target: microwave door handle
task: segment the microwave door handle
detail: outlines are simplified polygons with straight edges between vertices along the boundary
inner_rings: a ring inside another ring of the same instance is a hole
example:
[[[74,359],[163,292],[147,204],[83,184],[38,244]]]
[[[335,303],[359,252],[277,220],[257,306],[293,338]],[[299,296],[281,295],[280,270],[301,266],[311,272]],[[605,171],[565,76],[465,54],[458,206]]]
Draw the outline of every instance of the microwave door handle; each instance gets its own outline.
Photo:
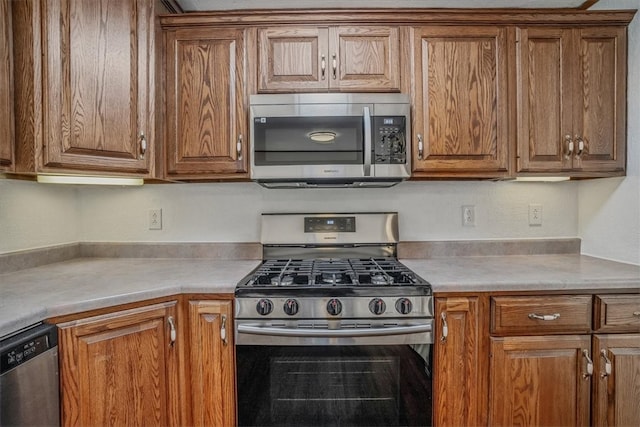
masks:
[[[372,155],[372,143],[371,122],[371,118],[370,109],[367,105],[363,109],[364,135],[364,177],[371,176]]]

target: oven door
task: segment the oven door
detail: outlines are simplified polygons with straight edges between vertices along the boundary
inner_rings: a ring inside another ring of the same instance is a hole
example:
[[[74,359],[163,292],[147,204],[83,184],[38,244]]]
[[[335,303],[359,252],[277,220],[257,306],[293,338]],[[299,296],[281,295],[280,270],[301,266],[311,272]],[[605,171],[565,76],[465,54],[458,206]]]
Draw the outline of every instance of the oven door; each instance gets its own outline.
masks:
[[[431,320],[425,325],[404,325],[404,333],[395,336],[387,333],[398,326],[386,328],[352,328],[353,336],[349,338],[346,331],[352,327],[328,329],[320,325],[298,327],[303,333],[296,333],[293,328],[278,326],[258,326],[245,322],[245,332],[235,332],[240,341],[236,342],[239,426],[430,426],[432,421],[431,374]],[[275,328],[277,333],[269,339],[266,333]],[[255,337],[253,344],[249,336]]]

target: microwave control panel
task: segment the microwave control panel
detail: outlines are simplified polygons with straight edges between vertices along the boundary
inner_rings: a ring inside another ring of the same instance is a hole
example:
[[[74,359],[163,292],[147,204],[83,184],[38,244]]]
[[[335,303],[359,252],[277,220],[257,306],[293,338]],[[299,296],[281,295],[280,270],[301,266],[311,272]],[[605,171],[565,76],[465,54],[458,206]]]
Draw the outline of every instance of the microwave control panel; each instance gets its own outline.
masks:
[[[373,116],[373,123],[372,137],[373,141],[373,164],[406,164],[406,150],[407,148],[405,132],[406,128],[406,118],[403,116]]]

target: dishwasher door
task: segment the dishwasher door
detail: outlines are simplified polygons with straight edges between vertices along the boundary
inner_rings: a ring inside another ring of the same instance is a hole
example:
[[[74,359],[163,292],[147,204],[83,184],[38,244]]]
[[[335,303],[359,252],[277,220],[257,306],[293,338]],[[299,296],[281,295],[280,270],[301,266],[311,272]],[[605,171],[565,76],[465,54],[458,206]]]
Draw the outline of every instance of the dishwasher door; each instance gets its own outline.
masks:
[[[39,324],[0,341],[0,426],[60,426],[59,389],[58,344],[57,329],[55,325]]]

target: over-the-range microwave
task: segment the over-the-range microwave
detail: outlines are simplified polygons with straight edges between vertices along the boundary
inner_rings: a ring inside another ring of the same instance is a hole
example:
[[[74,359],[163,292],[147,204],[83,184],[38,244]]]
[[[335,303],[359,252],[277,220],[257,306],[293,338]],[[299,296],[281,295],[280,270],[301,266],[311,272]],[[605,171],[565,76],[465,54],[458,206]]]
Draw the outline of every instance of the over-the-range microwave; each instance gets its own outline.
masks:
[[[337,93],[333,94],[263,94],[250,96],[250,116],[251,178],[266,187],[302,188],[309,187],[381,187],[394,185],[410,176],[411,152],[408,142],[410,131],[410,99],[406,94],[372,93]]]

